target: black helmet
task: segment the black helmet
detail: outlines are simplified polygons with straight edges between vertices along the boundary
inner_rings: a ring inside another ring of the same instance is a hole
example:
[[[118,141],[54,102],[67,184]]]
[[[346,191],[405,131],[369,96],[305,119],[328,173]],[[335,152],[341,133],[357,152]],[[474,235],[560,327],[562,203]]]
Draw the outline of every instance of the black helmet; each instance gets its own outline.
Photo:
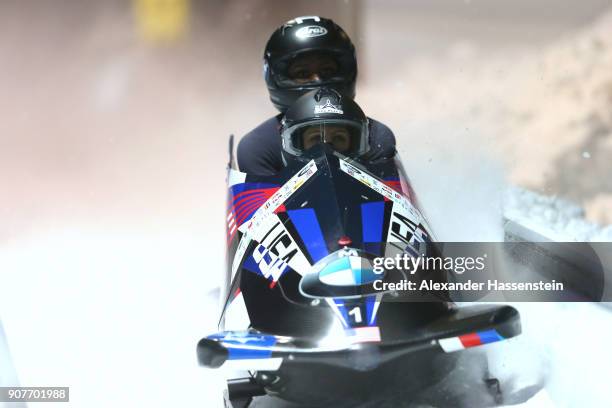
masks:
[[[269,39],[264,52],[264,75],[272,102],[278,110],[284,113],[295,100],[306,92],[323,86],[332,87],[350,98],[354,98],[357,73],[357,65],[354,46],[345,31],[329,19],[316,16],[297,17],[289,21],[275,31]],[[290,64],[306,53],[324,57],[329,57],[333,62],[335,69],[330,69],[328,74],[313,81],[300,81],[289,75]]]
[[[324,143],[343,155],[356,158],[365,154],[369,149],[369,128],[367,118],[359,106],[351,99],[330,88],[321,88],[307,93],[296,100],[294,104],[290,106],[281,122],[281,133],[283,149],[283,157],[285,161],[296,159],[303,162],[310,160],[307,151],[316,145]]]

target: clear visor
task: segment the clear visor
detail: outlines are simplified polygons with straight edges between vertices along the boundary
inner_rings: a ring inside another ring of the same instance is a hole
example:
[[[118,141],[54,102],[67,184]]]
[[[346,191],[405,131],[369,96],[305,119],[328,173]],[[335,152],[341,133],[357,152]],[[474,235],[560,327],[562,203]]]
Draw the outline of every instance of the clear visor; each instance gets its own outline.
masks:
[[[364,154],[368,149],[368,128],[367,123],[363,123],[344,120],[318,120],[315,122],[310,122],[296,125],[285,130],[282,135],[284,149],[291,154],[299,156],[311,148],[322,143],[330,145],[334,150],[347,156],[358,156]]]

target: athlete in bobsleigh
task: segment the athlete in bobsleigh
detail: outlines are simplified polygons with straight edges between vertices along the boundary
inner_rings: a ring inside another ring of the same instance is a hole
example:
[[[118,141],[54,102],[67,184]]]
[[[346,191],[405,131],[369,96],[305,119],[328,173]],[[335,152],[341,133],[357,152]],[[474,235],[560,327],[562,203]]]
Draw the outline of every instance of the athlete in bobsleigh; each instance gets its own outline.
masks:
[[[372,159],[371,127],[368,118],[352,99],[331,88],[312,90],[296,100],[280,121],[282,168],[274,175],[263,176],[239,172],[230,156],[227,225],[228,259],[227,284],[223,291],[224,306],[219,322],[219,332],[201,339],[197,348],[199,363],[209,368],[243,369],[248,375],[228,380],[227,407],[247,407],[254,396],[267,394],[310,406],[401,406],[405,404],[426,404],[440,406],[489,406],[504,399],[498,383],[487,374],[486,361],[476,370],[460,370],[459,350],[512,338],[520,333],[520,317],[513,307],[500,305],[455,307],[443,294],[435,293],[425,300],[402,299],[397,292],[376,290],[376,281],[406,278],[398,271],[375,272],[373,266],[375,258],[434,249],[434,238],[396,155]],[[450,372],[461,372],[470,392],[458,396],[442,386]]]
[[[249,174],[270,175],[278,173],[283,167],[280,130],[282,117],[290,105],[305,93],[323,86],[330,87],[347,96],[354,99],[357,76],[357,62],[355,48],[345,31],[330,19],[316,16],[306,16],[292,19],[275,30],[266,44],[263,57],[264,65],[264,77],[271,101],[280,113],[264,122],[241,138],[237,151],[237,159],[240,170]],[[395,154],[395,138],[391,130],[382,123],[370,118],[369,127],[370,155],[372,159],[391,157]]]

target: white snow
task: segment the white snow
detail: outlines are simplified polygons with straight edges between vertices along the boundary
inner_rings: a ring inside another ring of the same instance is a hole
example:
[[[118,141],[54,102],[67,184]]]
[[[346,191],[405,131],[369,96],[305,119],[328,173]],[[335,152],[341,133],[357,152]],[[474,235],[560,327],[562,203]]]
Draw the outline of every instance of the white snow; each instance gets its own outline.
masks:
[[[524,406],[538,406],[571,407],[594,407],[605,406],[609,398],[609,380],[612,376],[612,367],[609,363],[612,359],[612,314],[606,309],[597,304],[581,303],[518,303],[512,305],[520,311],[523,330],[523,335],[510,340],[489,345],[486,350],[489,357],[491,372],[504,383],[518,389],[531,384],[544,383],[545,388]]]
[[[63,407],[176,406],[214,406],[221,403],[221,390],[224,386],[223,378],[216,372],[198,367],[195,352],[197,340],[216,330],[218,304],[214,288],[218,287],[222,269],[222,256],[208,262],[202,255],[205,242],[182,231],[165,231],[159,235],[125,230],[120,231],[80,228],[50,231],[47,235],[16,240],[0,249],[0,306],[2,320],[20,384],[24,386],[70,386],[70,404],[49,404]]]
[[[595,241],[612,241],[612,226],[602,226],[586,220],[584,209],[569,201],[553,196],[546,196],[524,189],[516,187],[510,187],[505,192],[503,199],[503,215],[506,220],[513,221],[528,228],[542,236],[554,241],[578,241],[582,242]]]

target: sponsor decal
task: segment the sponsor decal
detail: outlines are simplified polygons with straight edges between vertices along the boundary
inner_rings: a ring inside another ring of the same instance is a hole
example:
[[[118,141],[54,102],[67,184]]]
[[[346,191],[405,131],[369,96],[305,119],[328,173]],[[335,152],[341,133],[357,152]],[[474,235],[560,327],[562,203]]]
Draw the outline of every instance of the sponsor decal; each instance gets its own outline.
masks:
[[[405,196],[396,194],[397,192],[384,183],[383,181],[375,177],[364,171],[360,170],[356,167],[350,164],[345,160],[340,160],[340,166],[341,170],[372,189],[391,201],[397,204],[411,213],[413,217],[417,218],[422,216],[419,212],[409,201]]]
[[[409,213],[405,211],[405,209],[394,204],[391,217],[387,240],[391,245],[395,246],[403,252],[410,248],[418,247],[418,243],[424,243],[430,240],[428,235],[421,224],[419,223],[420,219],[411,218]],[[399,246],[394,245],[394,243],[400,243],[403,244]]]
[[[430,238],[429,229],[425,219],[416,207],[402,194],[392,188],[380,180],[364,171],[358,169],[345,160],[341,160],[340,163],[341,170],[383,196],[394,203],[393,205],[390,226],[387,237],[387,242],[392,243],[401,243],[405,246],[411,246],[417,243],[427,242]],[[398,248],[403,251],[407,248]]]
[[[357,286],[372,282],[377,279],[380,279],[380,276],[374,273],[370,261],[357,255],[344,255],[341,253],[339,258],[332,261],[324,266],[319,272],[319,280],[326,285],[337,286]]]
[[[310,26],[302,27],[296,31],[296,37],[303,39],[305,38],[309,38],[323,36],[327,34],[327,29],[320,26],[312,25]]]
[[[325,104],[319,105],[315,105],[314,112],[315,114],[330,113],[343,114],[342,106],[338,105],[338,106],[332,104],[329,99],[326,99],[326,100]]]
[[[262,274],[267,279],[272,278],[273,281],[277,281],[286,269],[293,258],[300,252],[298,247],[284,227],[281,222],[277,222],[272,228],[264,237],[258,246],[254,250],[252,255]]]
[[[312,159],[308,164],[281,187],[259,208],[251,218],[249,222],[242,224],[238,229],[250,237],[254,234],[270,215],[306,182],[311,177],[316,173],[317,169],[315,162]]]
[[[253,250],[247,254],[243,267],[255,273],[260,274],[271,281],[270,286],[272,288],[285,271],[290,268],[302,275],[308,272],[311,268],[311,264],[281,220],[276,214],[271,214],[251,237],[257,244]],[[236,268],[240,265],[239,261],[236,261],[238,254],[238,250],[234,259]],[[245,256],[245,252],[240,252],[241,258]]]

